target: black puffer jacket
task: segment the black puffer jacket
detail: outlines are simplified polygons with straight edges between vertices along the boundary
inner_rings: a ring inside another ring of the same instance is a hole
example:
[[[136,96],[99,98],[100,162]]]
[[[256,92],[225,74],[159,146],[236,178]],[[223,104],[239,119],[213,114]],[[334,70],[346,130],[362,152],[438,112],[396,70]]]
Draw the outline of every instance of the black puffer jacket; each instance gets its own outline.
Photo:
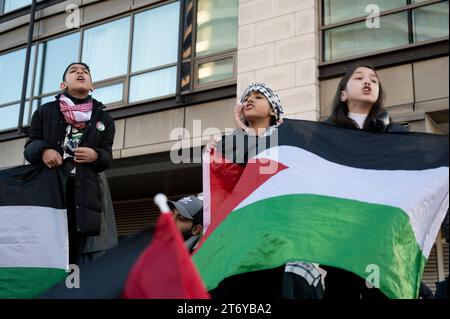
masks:
[[[369,123],[369,127],[368,129],[369,131],[378,132],[408,132],[407,128],[403,126],[398,124],[392,123],[388,113],[385,111],[376,119]],[[327,118],[324,122],[328,124],[334,125],[338,125],[337,124],[333,122],[331,118]]]
[[[100,231],[101,219],[101,198],[99,188],[99,182],[97,173],[104,171],[109,167],[112,161],[112,148],[115,132],[115,128],[114,121],[109,114],[104,111],[104,105],[94,99],[91,119],[86,124],[86,129],[79,147],[89,147],[95,150],[98,154],[98,159],[94,163],[77,165],[75,180],[75,197],[76,223],[78,232],[87,235],[98,235]],[[45,149],[53,149],[63,155],[63,150],[62,145],[64,141],[67,124],[59,108],[59,94],[55,101],[47,103],[38,108],[33,115],[30,129],[29,138],[26,143],[24,153],[26,160],[32,164],[43,164],[42,159],[42,154]],[[104,129],[100,124],[97,129],[97,123],[103,123]]]

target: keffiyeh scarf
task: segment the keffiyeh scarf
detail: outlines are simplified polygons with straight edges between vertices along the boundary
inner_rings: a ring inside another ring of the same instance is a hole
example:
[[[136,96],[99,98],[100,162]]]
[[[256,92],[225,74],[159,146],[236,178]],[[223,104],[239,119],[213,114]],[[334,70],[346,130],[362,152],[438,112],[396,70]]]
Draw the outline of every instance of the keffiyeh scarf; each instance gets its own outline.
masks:
[[[249,85],[244,92],[241,97],[241,103],[244,103],[246,97],[252,92],[258,92],[264,95],[267,99],[271,105],[276,114],[276,118],[278,122],[279,121],[283,112],[282,106],[279,98],[278,95],[263,83],[259,83],[257,82]]]
[[[81,129],[86,126],[85,122],[89,121],[91,117],[92,113],[93,105],[92,100],[82,104],[76,104],[69,98],[62,94],[59,99],[60,109],[67,123],[68,123],[74,127]]]

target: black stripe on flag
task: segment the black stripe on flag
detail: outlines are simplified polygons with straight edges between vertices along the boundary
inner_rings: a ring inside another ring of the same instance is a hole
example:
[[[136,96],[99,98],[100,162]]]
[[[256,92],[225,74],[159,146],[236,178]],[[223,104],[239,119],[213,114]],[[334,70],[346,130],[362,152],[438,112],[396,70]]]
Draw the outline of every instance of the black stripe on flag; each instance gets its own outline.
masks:
[[[64,188],[65,182],[67,175],[63,168],[56,168],[50,169],[44,166],[25,165],[8,169],[0,170],[0,206],[33,206],[48,207],[58,209],[65,209]]]
[[[420,170],[441,167],[448,167],[449,157],[449,142],[447,136],[413,132],[389,133],[378,133],[339,127],[324,123],[299,120],[286,120],[279,128],[279,137],[280,145],[288,145],[302,148],[327,160],[335,163],[356,168],[382,170]]]
[[[141,232],[127,237],[121,240],[118,246],[106,252],[103,256],[99,257],[93,261],[80,265],[80,288],[66,288],[66,278],[38,297],[42,299],[115,299],[120,298],[130,271],[140,255],[149,245],[153,236],[154,228],[149,228]]]
[[[277,146],[287,146],[298,147],[334,163],[356,168],[382,170],[420,170],[441,167],[448,167],[449,157],[449,144],[448,137],[439,135],[413,132],[389,133],[380,133],[341,127],[319,122],[300,120],[284,119],[284,123],[269,137],[257,137],[234,133],[223,137],[217,145],[217,149],[228,159],[238,164],[245,165],[249,159],[267,148]]]

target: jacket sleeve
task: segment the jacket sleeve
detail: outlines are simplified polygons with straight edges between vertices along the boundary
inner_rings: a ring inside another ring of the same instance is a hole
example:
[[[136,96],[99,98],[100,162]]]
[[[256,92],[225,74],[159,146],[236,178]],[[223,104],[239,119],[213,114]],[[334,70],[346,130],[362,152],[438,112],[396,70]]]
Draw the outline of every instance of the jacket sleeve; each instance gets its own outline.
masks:
[[[405,132],[409,132],[409,129],[406,127],[398,124],[392,123],[388,126],[387,132],[398,133]]]
[[[115,132],[115,127],[114,120],[108,115],[109,119],[105,129],[105,133],[98,147],[92,148],[98,153],[98,158],[94,163],[89,164],[96,173],[99,173],[104,171],[109,167],[112,162],[112,148],[114,140]]]
[[[25,158],[29,163],[34,164],[42,164],[42,154],[45,149],[52,148],[50,144],[43,140],[43,127],[42,110],[42,106],[39,109],[35,111],[32,117],[31,126],[29,133],[29,137],[25,145],[24,154]]]

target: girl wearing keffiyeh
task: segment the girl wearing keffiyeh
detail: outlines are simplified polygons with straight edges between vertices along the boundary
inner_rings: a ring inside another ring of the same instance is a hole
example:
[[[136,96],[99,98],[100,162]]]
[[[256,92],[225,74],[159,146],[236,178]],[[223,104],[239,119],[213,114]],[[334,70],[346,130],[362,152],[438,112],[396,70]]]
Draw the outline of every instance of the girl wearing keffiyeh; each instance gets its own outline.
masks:
[[[265,132],[270,127],[274,127],[282,122],[281,116],[283,112],[280,100],[277,94],[268,87],[262,83],[251,83],[241,96],[240,103],[235,108],[235,123],[237,127],[242,129],[252,135],[260,135],[259,133]]]
[[[234,111],[234,120],[237,130],[249,135],[257,135],[261,136],[268,135],[279,125],[282,123],[282,119],[283,109],[279,97],[274,91],[264,84],[256,82],[249,85],[244,91],[240,98],[240,103],[235,106]],[[205,152],[210,152],[210,150],[216,147],[217,138],[211,137],[210,142],[206,145]]]
[[[321,299],[323,295],[323,290],[321,274],[314,264],[302,261],[293,261],[276,268],[241,274],[225,279],[218,287],[210,292],[213,298],[221,299],[231,297],[275,299]],[[263,83],[251,83],[241,95],[240,102],[234,109],[234,117],[236,128],[234,135],[256,135],[260,137],[271,135],[282,122],[283,109],[278,95]],[[207,152],[215,147],[215,142],[210,142],[206,148]],[[245,244],[245,238],[242,243]]]

